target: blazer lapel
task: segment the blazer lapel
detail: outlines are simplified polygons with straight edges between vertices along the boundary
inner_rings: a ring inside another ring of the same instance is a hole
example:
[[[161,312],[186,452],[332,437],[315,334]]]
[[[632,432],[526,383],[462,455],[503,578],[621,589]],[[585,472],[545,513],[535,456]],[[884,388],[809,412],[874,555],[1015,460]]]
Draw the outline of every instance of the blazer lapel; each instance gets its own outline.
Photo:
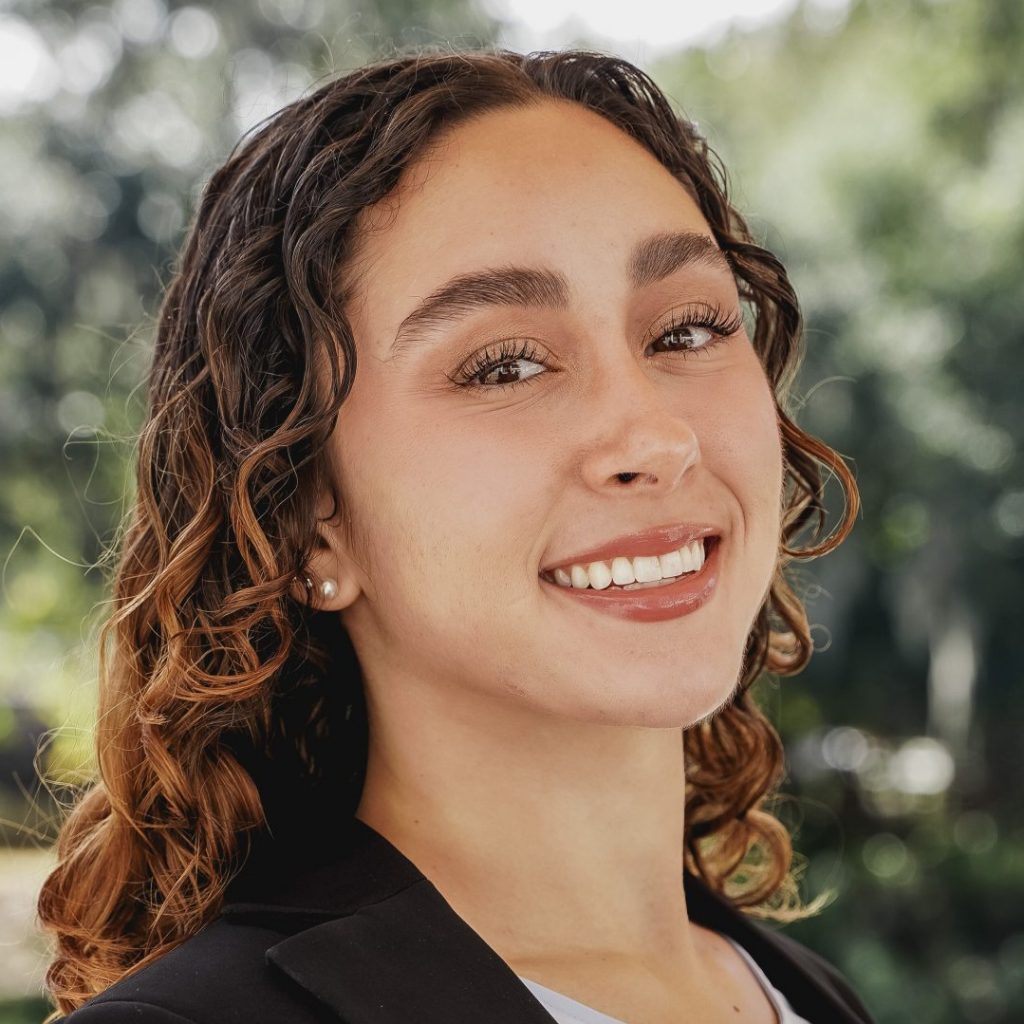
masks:
[[[267,950],[266,961],[349,1024],[442,1024],[479,1019],[483,1012],[490,1024],[551,1024],[552,1018],[504,960],[454,910],[437,889],[406,856],[367,824],[353,817],[339,842],[306,845],[301,853],[282,854],[283,844],[262,842],[229,888],[223,914],[229,920],[270,926],[288,935]],[[790,940],[756,924],[692,875],[683,875],[689,915],[693,921],[733,937],[750,952],[799,1013],[816,1023],[859,1024],[870,1018],[854,1015],[823,973]],[[317,861],[310,849],[325,851]]]
[[[451,908],[431,883],[424,879],[379,902],[364,907],[353,914],[311,927],[273,946],[266,955],[270,962],[339,1015],[348,1024],[440,1024],[485,1019],[494,1024],[551,1024],[551,1017],[512,970]]]
[[[261,836],[241,872],[229,886],[222,915],[230,921],[268,926],[289,936],[267,949],[266,961],[349,1024],[444,1024],[479,1019],[483,1009],[490,1024],[551,1024],[552,1018],[500,956],[459,916],[422,872],[381,834],[359,819],[351,818],[339,834],[290,845]]]

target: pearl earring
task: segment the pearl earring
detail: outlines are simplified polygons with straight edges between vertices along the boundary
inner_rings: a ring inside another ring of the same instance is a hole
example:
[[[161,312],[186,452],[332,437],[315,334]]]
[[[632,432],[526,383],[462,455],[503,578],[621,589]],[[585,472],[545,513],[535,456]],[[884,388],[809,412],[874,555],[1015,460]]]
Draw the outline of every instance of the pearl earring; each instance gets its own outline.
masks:
[[[320,598],[326,602],[332,599],[338,594],[338,586],[335,580],[328,578],[321,581],[318,587],[315,588],[312,579],[308,576],[302,576],[301,581],[307,591],[311,604],[315,589],[318,593]]]

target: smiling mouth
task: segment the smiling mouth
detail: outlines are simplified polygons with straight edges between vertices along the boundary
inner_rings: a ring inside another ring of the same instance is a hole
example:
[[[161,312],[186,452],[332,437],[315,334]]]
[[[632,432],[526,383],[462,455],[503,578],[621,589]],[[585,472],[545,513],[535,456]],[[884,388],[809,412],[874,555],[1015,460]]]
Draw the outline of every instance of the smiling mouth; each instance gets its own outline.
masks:
[[[626,592],[667,587],[682,580],[698,576],[703,572],[707,564],[708,559],[720,540],[719,535],[709,535],[702,538],[703,552],[702,564],[696,568],[687,570],[672,576],[667,576],[660,580],[647,582],[635,582],[627,584],[617,584],[613,582],[604,587],[594,587],[591,583],[584,587],[577,587],[571,583],[559,582],[552,571],[545,571],[540,573],[541,578],[563,589],[590,592],[615,591]],[[604,560],[604,565],[610,565],[611,560]]]

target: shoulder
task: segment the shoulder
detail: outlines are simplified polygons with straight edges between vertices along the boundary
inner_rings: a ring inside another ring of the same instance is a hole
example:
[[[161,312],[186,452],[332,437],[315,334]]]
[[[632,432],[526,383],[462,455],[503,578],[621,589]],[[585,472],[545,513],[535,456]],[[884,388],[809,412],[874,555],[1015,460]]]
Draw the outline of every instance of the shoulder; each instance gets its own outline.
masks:
[[[62,1019],[57,1024],[221,1024],[244,1021],[248,1024],[286,1020],[304,1023],[321,1019],[313,1015],[305,1016],[292,991],[283,984],[279,974],[266,963],[266,951],[284,936],[275,929],[235,924],[222,918],[217,920],[157,960],[123,978]]]
[[[862,1020],[869,1022],[874,1021],[870,1012],[845,975],[830,961],[783,931],[772,929],[772,936],[774,941],[792,961],[799,963],[804,970],[815,978],[819,984],[831,992]]]
[[[783,931],[784,926],[762,920],[738,907],[725,896],[714,890],[698,876],[685,871],[684,880],[687,903],[692,918],[698,923],[727,935],[740,943],[752,957],[771,982],[790,999],[796,1009],[809,1019],[848,1020],[873,1024],[873,1017],[846,977],[828,960]]]

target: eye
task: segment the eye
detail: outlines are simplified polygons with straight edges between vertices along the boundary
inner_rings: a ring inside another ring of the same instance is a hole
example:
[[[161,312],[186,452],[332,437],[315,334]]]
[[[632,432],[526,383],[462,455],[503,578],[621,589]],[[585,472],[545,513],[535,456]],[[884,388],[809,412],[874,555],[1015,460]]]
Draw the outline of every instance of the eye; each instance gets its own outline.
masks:
[[[673,327],[662,333],[652,344],[656,344],[677,335],[687,339],[681,347],[677,347],[675,351],[680,351],[684,356],[691,353],[696,354],[707,351],[722,339],[707,327],[691,324],[686,324]]]
[[[711,349],[737,333],[743,326],[743,318],[739,309],[728,315],[719,305],[702,302],[685,308],[650,344],[654,345],[676,337],[683,339],[680,344],[670,345],[668,351],[679,352],[684,358],[691,355],[707,355]]]
[[[489,390],[495,387],[507,388],[526,383],[534,374],[524,378],[508,379],[501,379],[503,373],[507,375],[507,368],[509,364],[521,361],[533,362],[537,365],[544,366],[539,360],[539,355],[528,340],[518,342],[513,339],[502,341],[500,349],[495,350],[486,350],[480,353],[451,380],[461,388]],[[486,378],[496,375],[500,378],[491,383],[486,383]]]
[[[711,349],[739,331],[744,324],[739,310],[729,316],[719,307],[705,302],[689,308],[650,342],[647,348],[663,342],[670,344],[664,351],[677,353],[684,356],[707,354]],[[509,377],[511,363],[530,362],[543,367],[536,350],[528,340],[519,341],[513,339],[502,342],[498,349],[483,350],[451,379],[456,386],[476,390],[508,389],[527,383],[540,374],[536,371],[525,377]],[[683,339],[678,343],[670,343],[673,338]]]

